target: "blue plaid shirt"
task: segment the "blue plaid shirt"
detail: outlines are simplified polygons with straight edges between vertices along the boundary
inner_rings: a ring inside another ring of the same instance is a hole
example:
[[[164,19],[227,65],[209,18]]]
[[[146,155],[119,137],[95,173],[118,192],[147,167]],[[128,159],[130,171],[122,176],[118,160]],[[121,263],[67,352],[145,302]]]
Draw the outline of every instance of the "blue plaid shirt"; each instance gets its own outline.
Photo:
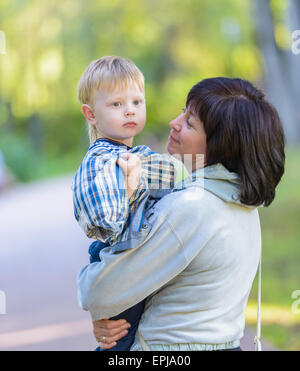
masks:
[[[164,194],[171,192],[176,181],[186,176],[187,172],[181,162],[166,154],[159,154],[153,151],[149,147],[142,145],[131,148],[114,141],[100,138],[89,149],[76,174],[72,185],[74,210],[75,218],[88,237],[93,238],[112,245],[124,241],[128,238],[128,231],[127,227],[130,220],[130,216],[149,195],[149,189],[154,191],[165,190]],[[129,200],[125,189],[123,175],[116,162],[119,157],[127,151],[138,155],[141,160],[142,166],[141,178],[139,186]]]

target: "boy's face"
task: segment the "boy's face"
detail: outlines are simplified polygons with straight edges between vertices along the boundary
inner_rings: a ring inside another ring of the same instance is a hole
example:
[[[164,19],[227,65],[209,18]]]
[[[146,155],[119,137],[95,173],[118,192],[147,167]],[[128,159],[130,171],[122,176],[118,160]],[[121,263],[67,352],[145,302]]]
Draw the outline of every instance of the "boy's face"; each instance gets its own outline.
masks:
[[[94,116],[94,121],[88,120],[90,124],[96,125],[98,131],[102,137],[115,140],[129,146],[132,146],[133,138],[135,136],[142,131],[145,125],[146,118],[145,97],[137,85],[133,85],[124,90],[117,89],[110,92],[96,91],[93,97],[94,104],[92,108]]]

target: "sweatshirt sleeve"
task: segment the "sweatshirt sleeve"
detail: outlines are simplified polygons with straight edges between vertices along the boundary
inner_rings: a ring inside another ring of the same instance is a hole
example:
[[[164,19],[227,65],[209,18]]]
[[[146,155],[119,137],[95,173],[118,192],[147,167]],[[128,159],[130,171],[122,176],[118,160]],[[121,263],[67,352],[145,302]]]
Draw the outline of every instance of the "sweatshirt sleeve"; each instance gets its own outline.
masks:
[[[197,229],[197,225],[191,228],[191,219],[187,217],[186,212],[180,213],[180,218],[174,211],[179,205],[174,201],[168,208],[167,213],[154,213],[150,219],[152,229],[143,241],[136,248],[113,254],[110,246],[101,251],[101,262],[90,264],[82,269],[78,277],[78,295],[80,306],[85,310],[90,311],[93,320],[109,318],[118,314],[131,307],[147,297],[183,271],[199,250],[198,245],[194,243],[194,251],[186,251],[185,242]],[[170,205],[170,201],[164,201]],[[186,202],[182,203],[187,207]]]

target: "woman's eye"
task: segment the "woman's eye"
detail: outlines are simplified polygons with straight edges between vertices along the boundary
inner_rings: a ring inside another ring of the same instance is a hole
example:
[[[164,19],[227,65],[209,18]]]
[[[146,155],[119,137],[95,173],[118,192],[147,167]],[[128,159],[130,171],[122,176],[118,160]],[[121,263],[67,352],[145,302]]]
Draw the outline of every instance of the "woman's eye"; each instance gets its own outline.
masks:
[[[186,123],[187,121],[187,126],[190,128],[194,127],[193,126],[189,121],[187,118]]]
[[[119,102],[114,102],[113,105],[114,107],[118,107],[122,104]]]

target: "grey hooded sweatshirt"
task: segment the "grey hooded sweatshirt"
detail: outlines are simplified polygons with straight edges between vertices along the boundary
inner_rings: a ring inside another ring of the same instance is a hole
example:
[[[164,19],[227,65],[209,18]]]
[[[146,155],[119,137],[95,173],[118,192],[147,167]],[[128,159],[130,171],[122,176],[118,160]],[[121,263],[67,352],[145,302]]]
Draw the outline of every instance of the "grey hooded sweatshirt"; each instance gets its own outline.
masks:
[[[259,218],[257,208],[245,206],[239,202],[238,176],[219,164],[195,171],[196,180],[188,182],[185,189],[176,191],[164,197],[145,213],[143,234],[138,245],[125,251],[115,253],[109,246],[100,252],[101,262],[90,264],[83,268],[78,277],[78,292],[79,302],[82,308],[90,311],[93,320],[109,318],[118,314],[147,298],[145,310],[140,322],[135,342],[130,350],[142,350],[138,333],[151,349],[162,349],[159,347],[180,344],[180,349],[207,349],[211,344],[214,349],[238,346],[243,334],[245,324],[244,313],[251,288],[258,266],[261,250],[261,235]],[[184,346],[194,344],[194,348]]]

